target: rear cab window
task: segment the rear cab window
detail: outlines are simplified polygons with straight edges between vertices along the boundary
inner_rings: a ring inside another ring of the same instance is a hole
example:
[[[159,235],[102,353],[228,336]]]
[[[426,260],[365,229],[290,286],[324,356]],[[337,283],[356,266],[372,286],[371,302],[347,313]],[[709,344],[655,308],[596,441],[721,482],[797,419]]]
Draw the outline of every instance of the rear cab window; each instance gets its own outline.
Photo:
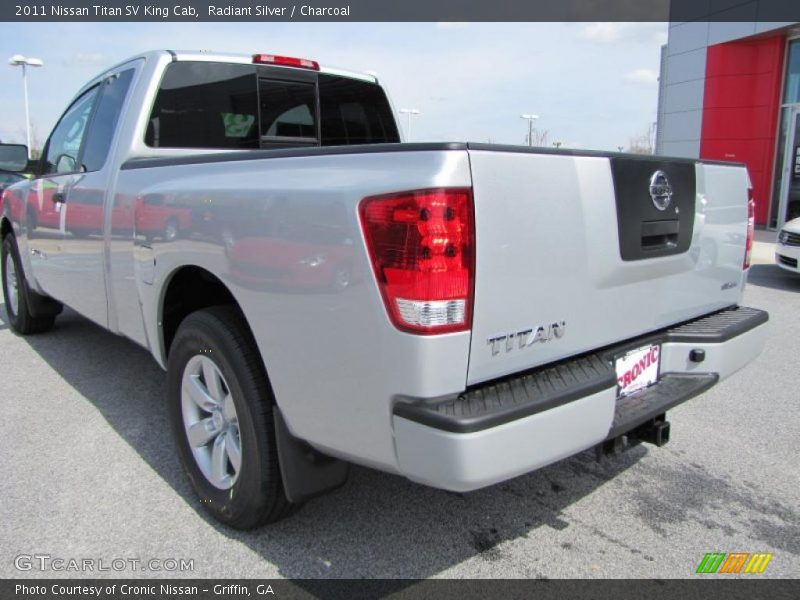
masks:
[[[392,143],[400,141],[390,105],[381,87],[376,84],[355,79],[303,70],[268,66],[191,61],[171,62],[164,75],[148,122],[145,138],[146,145],[155,148],[195,148],[240,149]]]

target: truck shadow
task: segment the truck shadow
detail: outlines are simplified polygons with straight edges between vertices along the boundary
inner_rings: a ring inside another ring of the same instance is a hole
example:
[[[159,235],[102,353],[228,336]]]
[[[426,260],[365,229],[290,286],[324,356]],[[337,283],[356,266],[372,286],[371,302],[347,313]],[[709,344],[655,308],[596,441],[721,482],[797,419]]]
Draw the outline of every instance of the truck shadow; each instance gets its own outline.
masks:
[[[147,352],[131,342],[111,334],[67,309],[51,333],[24,339],[65,381],[90,401],[119,436],[219,534],[246,545],[290,578],[426,578],[473,558],[490,563],[514,559],[501,547],[502,542],[523,538],[550,538],[547,531],[587,525],[573,522],[565,510],[641,459],[647,451],[639,447],[599,463],[590,451],[512,481],[468,494],[447,493],[409,482],[404,478],[354,466],[348,483],[338,491],[311,502],[290,519],[254,532],[238,532],[220,525],[206,515],[187,482],[171,443],[171,433],[164,399],[166,376]],[[542,576],[546,566],[533,557],[528,565],[515,565],[532,577]],[[314,594],[314,582],[297,582]],[[401,589],[409,583],[396,582]]]
[[[756,286],[785,291],[800,291],[800,275],[789,272],[773,264],[756,264],[751,266],[748,276],[748,283]]]

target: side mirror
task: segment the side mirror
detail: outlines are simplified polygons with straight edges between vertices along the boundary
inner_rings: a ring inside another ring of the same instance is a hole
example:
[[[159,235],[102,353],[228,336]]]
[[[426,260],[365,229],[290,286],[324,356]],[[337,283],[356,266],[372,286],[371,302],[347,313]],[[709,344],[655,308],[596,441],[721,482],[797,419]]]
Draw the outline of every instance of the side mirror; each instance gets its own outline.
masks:
[[[19,144],[0,144],[0,169],[7,171],[20,172],[26,169],[28,162],[28,150],[27,146]]]
[[[67,173],[76,171],[77,163],[75,158],[67,154],[60,154],[56,160],[56,173]]]

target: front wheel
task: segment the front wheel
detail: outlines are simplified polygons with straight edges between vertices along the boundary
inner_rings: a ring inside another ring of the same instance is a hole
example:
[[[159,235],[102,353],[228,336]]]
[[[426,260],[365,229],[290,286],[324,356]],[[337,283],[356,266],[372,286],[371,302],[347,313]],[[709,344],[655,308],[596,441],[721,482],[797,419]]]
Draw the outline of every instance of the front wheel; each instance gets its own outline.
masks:
[[[55,314],[50,314],[43,316],[34,316],[31,312],[32,292],[27,288],[14,236],[10,234],[4,237],[0,257],[0,263],[2,267],[2,283],[4,299],[9,324],[14,331],[23,335],[38,333],[50,330],[54,326]]]
[[[204,507],[218,520],[236,529],[249,529],[282,519],[292,513],[297,506],[289,502],[284,493],[277,453],[273,410],[274,400],[255,343],[238,311],[231,306],[220,306],[194,312],[181,323],[170,349],[168,364],[168,388],[170,417],[181,460],[190,480]]]

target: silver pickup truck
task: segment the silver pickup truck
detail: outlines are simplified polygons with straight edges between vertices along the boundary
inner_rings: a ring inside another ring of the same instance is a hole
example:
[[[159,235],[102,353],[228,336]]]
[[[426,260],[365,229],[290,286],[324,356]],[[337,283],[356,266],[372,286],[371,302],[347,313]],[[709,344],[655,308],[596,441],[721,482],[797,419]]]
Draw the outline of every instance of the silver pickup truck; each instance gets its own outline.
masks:
[[[467,491],[502,482],[593,447],[610,452],[640,441],[662,445],[669,440],[668,409],[705,391],[755,358],[765,344],[767,313],[739,306],[747,276],[754,221],[745,167],[686,159],[464,143],[402,144],[392,108],[376,77],[320,66],[314,61],[270,55],[239,56],[161,51],[138,56],[106,71],[81,89],[47,140],[36,177],[5,190],[2,212],[2,280],[9,325],[21,335],[50,330],[63,305],[147,348],[167,372],[169,412],[181,460],[204,506],[230,527],[250,528],[285,517],[308,499],[343,484],[353,462],[446,490]]]

